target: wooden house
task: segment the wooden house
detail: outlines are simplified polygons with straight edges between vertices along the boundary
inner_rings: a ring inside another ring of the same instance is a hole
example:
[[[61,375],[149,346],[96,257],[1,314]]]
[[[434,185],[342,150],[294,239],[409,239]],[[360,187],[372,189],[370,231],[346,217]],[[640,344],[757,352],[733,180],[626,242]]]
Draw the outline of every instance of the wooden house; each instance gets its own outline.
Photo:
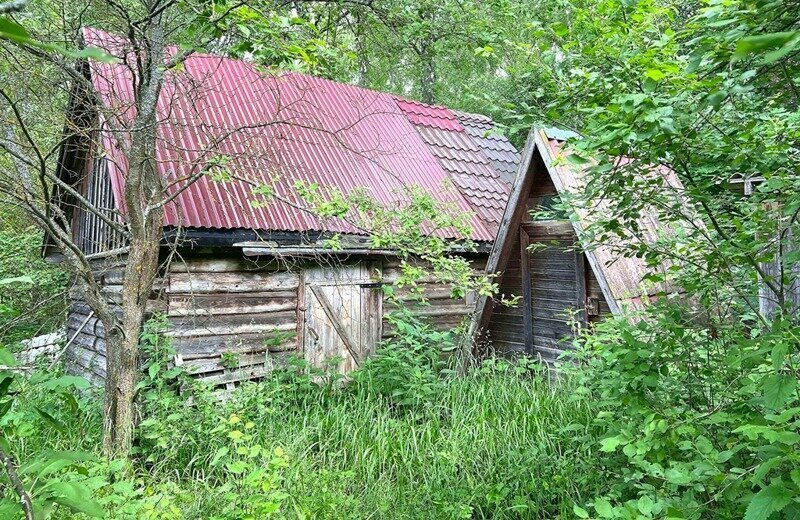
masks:
[[[162,268],[150,301],[150,309],[166,314],[177,362],[214,385],[225,386],[260,377],[293,353],[319,365],[338,355],[341,371],[355,368],[391,331],[381,285],[397,279],[400,263],[393,251],[370,249],[363,231],[344,219],[318,217],[304,208],[305,201],[295,190],[296,181],[345,193],[360,189],[385,206],[404,204],[408,187],[414,185],[454,211],[467,214],[477,252],[465,253],[478,271],[483,269],[509,194],[519,155],[509,141],[493,132],[491,119],[298,73],[268,73],[247,62],[195,53],[180,68],[168,71],[158,104],[157,163],[172,200],[165,207]],[[65,140],[58,175],[102,211],[104,218],[85,210],[65,193],[54,193],[71,213],[71,232],[89,258],[110,301],[119,302],[126,244],[105,221],[126,222],[123,192],[127,166],[120,139],[128,122],[126,108],[132,105],[130,54],[124,40],[99,30],[85,29],[84,41],[119,57],[120,63],[87,62],[81,67],[102,101],[98,108],[75,92],[67,126],[93,129]],[[74,294],[68,318],[66,361],[70,370],[101,380],[105,374],[104,328],[78,294]],[[430,317],[437,328],[454,327],[474,311],[474,298],[451,299],[449,289],[435,280],[422,281],[430,305],[414,311]],[[274,197],[259,196],[253,186],[269,185]],[[335,234],[343,238],[334,248],[326,239]],[[57,252],[46,246],[46,255],[57,260]],[[178,180],[195,177],[194,183],[181,185]],[[209,174],[194,175],[205,167]]]
[[[554,129],[533,128],[523,151],[518,173],[487,264],[487,272],[498,277],[500,297],[480,299],[473,328],[481,345],[487,345],[500,355],[526,355],[538,357],[551,364],[567,349],[577,327],[585,327],[625,308],[637,310],[652,297],[674,289],[663,286],[657,287],[643,283],[644,274],[653,271],[641,259],[625,257],[611,243],[588,249],[581,245],[582,230],[594,217],[584,210],[577,208],[573,217],[549,210],[560,196],[567,200],[582,189],[586,180],[582,170],[565,161],[564,142],[575,134]],[[665,230],[658,222],[655,214],[644,213],[638,220],[639,227],[652,237]],[[678,188],[681,184],[672,171],[658,171],[664,181]]]

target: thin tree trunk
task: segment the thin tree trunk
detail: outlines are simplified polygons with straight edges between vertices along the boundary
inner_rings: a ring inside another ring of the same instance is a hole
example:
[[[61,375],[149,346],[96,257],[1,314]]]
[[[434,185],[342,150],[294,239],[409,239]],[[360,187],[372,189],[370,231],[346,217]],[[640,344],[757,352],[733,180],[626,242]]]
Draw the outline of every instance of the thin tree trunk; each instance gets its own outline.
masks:
[[[123,281],[121,328],[119,335],[107,342],[107,376],[104,409],[104,450],[109,457],[128,458],[133,441],[136,415],[135,403],[139,366],[139,341],[147,304],[157,272],[161,237],[163,233],[163,209],[160,203],[164,195],[164,185],[156,167],[157,116],[156,109],[163,78],[164,57],[163,35],[159,16],[154,16],[146,30],[145,48],[141,49],[143,60],[138,72],[137,113],[128,160],[129,169],[124,191],[131,237]]]
[[[433,56],[432,46],[426,42],[422,47],[421,60],[422,58],[422,68],[420,82],[420,89],[421,101],[428,104],[435,104],[435,97],[434,88],[436,81],[436,75],[435,62]]]
[[[12,486],[19,498],[20,503],[24,512],[26,520],[34,520],[33,508],[31,499],[24,487],[17,472],[16,464],[12,457],[0,448],[0,460],[3,464]]]

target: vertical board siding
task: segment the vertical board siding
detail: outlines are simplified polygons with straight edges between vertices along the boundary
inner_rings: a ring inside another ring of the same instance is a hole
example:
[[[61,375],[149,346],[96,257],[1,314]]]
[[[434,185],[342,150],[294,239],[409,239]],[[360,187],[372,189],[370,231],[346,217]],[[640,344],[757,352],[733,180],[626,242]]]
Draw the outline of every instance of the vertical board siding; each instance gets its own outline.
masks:
[[[342,374],[358,368],[365,359],[374,353],[380,338],[381,307],[382,301],[377,297],[380,290],[376,282],[380,278],[381,268],[380,262],[361,262],[356,264],[333,267],[309,267],[305,272],[305,316],[304,347],[306,360],[317,367],[325,367],[330,359],[341,358],[337,368]]]
[[[87,176],[83,194],[92,208],[91,210],[81,207],[77,213],[76,232],[76,242],[85,254],[96,254],[114,250],[123,246],[124,242],[122,235],[101,218],[99,214],[111,221],[117,221],[117,216],[110,178],[108,172],[107,158],[102,157],[94,160]]]
[[[492,347],[497,353],[510,356],[528,354],[541,359],[551,365],[567,350],[571,348],[571,340],[574,336],[576,327],[599,321],[603,315],[610,312],[596,279],[585,261],[584,253],[578,250],[577,238],[568,223],[525,221],[520,227],[523,238],[529,236],[531,246],[527,257],[510,257],[506,269],[502,274],[499,293],[506,298],[520,296],[517,306],[507,307],[495,302],[488,328],[488,338]],[[597,298],[600,312],[596,315],[587,315],[585,305],[587,298]],[[526,331],[525,320],[528,312],[532,318],[532,334]],[[513,246],[514,250],[523,250],[522,238],[517,238]],[[523,264],[527,264],[527,277],[522,274]],[[530,293],[528,308],[525,301]]]

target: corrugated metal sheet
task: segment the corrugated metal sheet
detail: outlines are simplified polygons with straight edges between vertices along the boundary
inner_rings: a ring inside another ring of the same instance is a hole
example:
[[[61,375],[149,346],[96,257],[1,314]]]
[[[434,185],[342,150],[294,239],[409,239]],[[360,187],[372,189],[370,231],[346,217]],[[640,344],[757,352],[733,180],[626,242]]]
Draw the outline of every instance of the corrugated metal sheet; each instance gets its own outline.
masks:
[[[294,187],[296,180],[349,192],[363,187],[378,202],[391,206],[404,203],[409,185],[418,185],[444,203],[454,206],[457,211],[478,213],[471,219],[474,240],[493,241],[494,229],[508,194],[496,171],[450,110],[297,73],[271,73],[246,62],[214,56],[196,54],[189,57],[180,68],[167,73],[158,105],[157,164],[175,198],[165,209],[166,225],[206,228],[306,231],[312,230],[351,233],[363,232],[355,223],[338,219],[323,220],[310,213]],[[130,69],[121,64],[91,62],[92,78],[109,112],[116,115],[112,125],[126,129],[134,116]],[[109,172],[117,201],[122,201],[122,190],[128,166],[119,143],[106,132],[104,139],[110,164]],[[124,40],[99,30],[84,29],[85,44],[101,47],[120,57],[125,57]],[[202,172],[215,162],[233,178],[217,182]],[[270,200],[252,194],[253,184],[271,184],[277,196]],[[437,131],[428,143],[414,127]],[[187,187],[186,179],[200,176]]]
[[[494,122],[486,116],[458,111],[454,111],[456,117],[472,140],[479,146],[501,178],[510,188],[513,184],[518,170],[520,155],[511,143],[504,137],[496,133]]]

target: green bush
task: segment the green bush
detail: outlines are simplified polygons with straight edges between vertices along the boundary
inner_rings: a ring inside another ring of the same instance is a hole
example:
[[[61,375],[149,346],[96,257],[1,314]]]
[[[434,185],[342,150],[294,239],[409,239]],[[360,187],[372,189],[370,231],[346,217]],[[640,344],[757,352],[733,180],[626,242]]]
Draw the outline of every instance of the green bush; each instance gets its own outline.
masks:
[[[799,328],[778,319],[771,329],[751,329],[744,323],[726,328],[689,322],[690,310],[677,304],[664,304],[654,307],[639,321],[609,320],[582,339],[585,366],[574,372],[583,390],[597,407],[595,425],[602,430],[597,465],[609,485],[589,506],[580,503],[575,511],[586,516],[591,509],[600,518],[743,518],[750,520],[773,518],[796,518],[800,513],[800,403],[797,386],[799,356],[797,351]]]
[[[46,263],[41,256],[42,239],[40,233],[31,228],[20,228],[5,227],[0,230],[0,317],[0,340],[8,344],[39,334],[54,331],[65,319],[66,300],[67,273],[59,267]]]

